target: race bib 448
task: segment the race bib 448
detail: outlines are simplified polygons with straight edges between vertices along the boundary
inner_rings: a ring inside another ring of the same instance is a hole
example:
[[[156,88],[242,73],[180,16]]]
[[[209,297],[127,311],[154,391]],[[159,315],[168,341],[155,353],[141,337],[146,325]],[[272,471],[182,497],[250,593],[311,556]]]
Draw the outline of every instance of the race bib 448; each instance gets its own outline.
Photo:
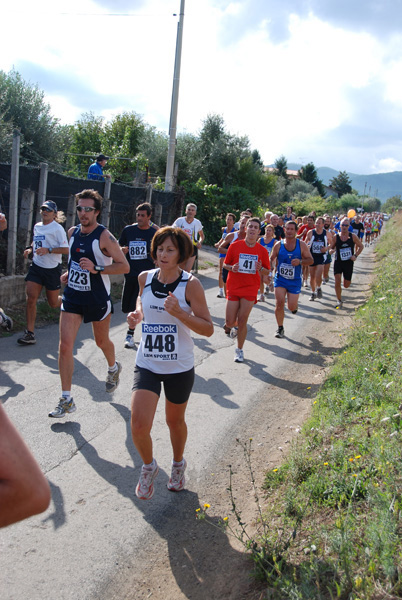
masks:
[[[144,358],[148,358],[152,360],[163,361],[173,361],[177,360],[178,344],[178,336],[177,325],[171,324],[147,324],[143,323],[142,328],[143,352]]]

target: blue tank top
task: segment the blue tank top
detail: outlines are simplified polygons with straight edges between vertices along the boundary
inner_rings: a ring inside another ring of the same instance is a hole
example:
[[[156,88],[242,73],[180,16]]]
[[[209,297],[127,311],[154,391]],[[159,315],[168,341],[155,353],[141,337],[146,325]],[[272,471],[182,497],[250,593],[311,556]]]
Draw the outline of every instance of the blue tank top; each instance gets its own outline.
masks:
[[[292,266],[291,261],[296,258],[301,261],[301,253],[300,240],[296,239],[296,248],[292,251],[288,251],[285,246],[285,240],[281,240],[280,248],[278,253],[277,264],[277,269],[275,277],[275,281],[277,282],[281,280],[290,283],[300,284],[302,277],[302,265]]]
[[[234,228],[230,231],[231,232],[227,231],[227,227],[225,227],[222,234],[222,239],[225,239],[228,234],[231,233],[235,232],[235,228],[233,227]],[[225,257],[227,255],[225,254],[219,253],[219,258]]]
[[[269,253],[270,254],[273,247],[276,242],[277,241],[275,237],[267,244],[264,242],[264,238],[260,238],[259,242],[262,246],[266,248]]]
[[[72,303],[82,305],[105,305],[107,301],[110,301],[110,283],[109,276],[102,273],[93,274],[86,270],[81,268],[79,264],[79,260],[84,257],[89,259],[96,265],[107,266],[113,263],[113,259],[104,255],[101,250],[99,241],[102,234],[106,228],[102,225],[98,225],[95,230],[88,234],[81,234],[81,225],[78,225],[71,236],[69,243],[70,249],[68,263],[68,282],[62,298]]]

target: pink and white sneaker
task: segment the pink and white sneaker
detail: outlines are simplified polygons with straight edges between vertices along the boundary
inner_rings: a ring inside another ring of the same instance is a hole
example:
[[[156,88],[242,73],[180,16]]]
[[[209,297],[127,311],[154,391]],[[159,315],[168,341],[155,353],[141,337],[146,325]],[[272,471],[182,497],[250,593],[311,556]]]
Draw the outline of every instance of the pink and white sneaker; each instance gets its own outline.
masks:
[[[183,457],[183,465],[179,466],[172,464],[171,476],[167,485],[168,490],[178,492],[184,489],[185,483],[185,472],[187,465],[186,461]]]

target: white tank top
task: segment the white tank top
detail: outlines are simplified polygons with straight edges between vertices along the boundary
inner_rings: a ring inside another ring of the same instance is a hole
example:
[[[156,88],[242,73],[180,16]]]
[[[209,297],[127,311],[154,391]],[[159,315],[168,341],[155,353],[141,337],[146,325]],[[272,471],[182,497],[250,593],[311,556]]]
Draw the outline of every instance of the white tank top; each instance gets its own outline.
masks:
[[[141,296],[144,318],[141,324],[142,328],[142,336],[136,359],[136,365],[159,374],[179,373],[189,371],[194,365],[193,342],[190,329],[179,320],[168,313],[164,308],[165,297],[159,297],[154,294],[151,287],[152,278],[160,269],[154,269],[147,272],[147,279]],[[178,300],[181,308],[189,314],[193,313],[185,298],[186,286],[190,276],[189,272],[182,271],[181,279],[173,293]]]

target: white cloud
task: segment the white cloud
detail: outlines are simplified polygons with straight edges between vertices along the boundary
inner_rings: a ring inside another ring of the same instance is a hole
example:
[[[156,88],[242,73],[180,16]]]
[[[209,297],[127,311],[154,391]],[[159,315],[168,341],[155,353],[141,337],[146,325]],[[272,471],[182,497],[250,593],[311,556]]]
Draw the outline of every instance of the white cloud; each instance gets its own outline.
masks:
[[[385,173],[397,171],[402,171],[402,160],[397,160],[393,158],[387,158],[383,159],[380,159],[376,164],[372,165],[372,173]]]

